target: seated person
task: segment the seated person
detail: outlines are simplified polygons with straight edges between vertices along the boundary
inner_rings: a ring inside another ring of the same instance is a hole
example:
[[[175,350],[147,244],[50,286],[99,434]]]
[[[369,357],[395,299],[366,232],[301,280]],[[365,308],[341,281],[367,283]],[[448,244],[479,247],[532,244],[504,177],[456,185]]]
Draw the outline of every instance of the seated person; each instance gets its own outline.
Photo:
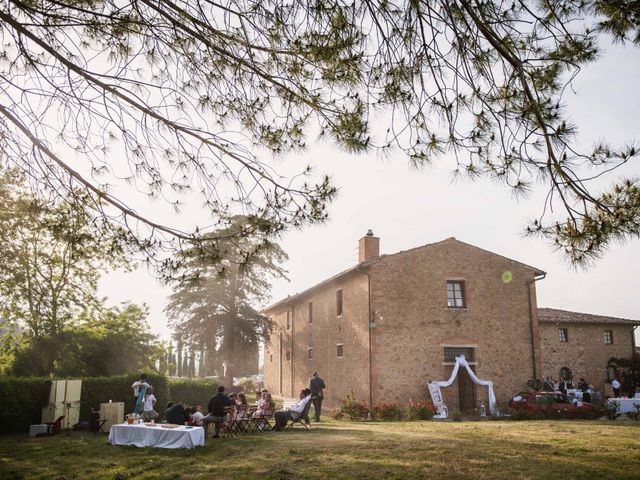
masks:
[[[225,417],[225,407],[233,406],[235,402],[227,397],[224,393],[226,387],[220,385],[217,390],[217,394],[210,399],[208,406],[209,413],[203,420],[203,426],[205,430],[205,437],[208,431],[208,426],[210,423],[214,423],[215,431],[212,438],[218,438],[221,427]]]
[[[299,395],[299,400],[303,400],[306,396],[311,394],[311,390],[308,388],[302,389]],[[309,421],[308,411],[303,420],[308,425],[310,425],[310,419]]]
[[[245,395],[243,392],[239,392],[236,398],[236,417],[235,415],[236,420],[240,420],[245,418],[247,411],[247,400]]]
[[[258,409],[253,413],[253,418],[260,418],[273,415],[273,412],[275,408],[275,404],[272,399],[271,394],[267,390],[263,390],[262,397],[258,404]]]
[[[311,393],[309,389],[306,388],[301,391],[300,397],[305,397],[287,410],[283,411],[278,411],[274,413],[275,425],[273,429],[275,431],[281,431],[287,424],[289,420],[297,420],[303,415],[305,408],[311,399]]]
[[[189,421],[190,417],[189,413],[185,409],[183,405],[179,403],[175,404],[173,402],[169,402],[167,406],[167,410],[165,412],[165,417],[168,423],[183,425]]]
[[[202,406],[198,405],[195,409],[191,415],[191,420],[190,424],[194,426],[203,426],[203,420],[205,416],[202,412]]]

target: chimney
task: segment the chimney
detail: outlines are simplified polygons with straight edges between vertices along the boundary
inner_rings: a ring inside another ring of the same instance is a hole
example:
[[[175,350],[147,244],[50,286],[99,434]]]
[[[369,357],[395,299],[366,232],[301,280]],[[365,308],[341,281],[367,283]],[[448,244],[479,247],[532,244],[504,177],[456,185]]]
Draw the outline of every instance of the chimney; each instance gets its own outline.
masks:
[[[359,263],[366,262],[379,258],[379,246],[380,240],[377,236],[376,238],[370,228],[367,233],[364,237],[359,240]]]

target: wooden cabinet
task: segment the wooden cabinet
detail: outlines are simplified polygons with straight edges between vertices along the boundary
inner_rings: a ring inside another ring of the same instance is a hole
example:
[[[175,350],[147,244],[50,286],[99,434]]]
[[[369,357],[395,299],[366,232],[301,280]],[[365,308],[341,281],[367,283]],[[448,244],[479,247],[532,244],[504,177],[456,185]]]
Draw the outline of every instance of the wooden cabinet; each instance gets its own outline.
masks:
[[[116,424],[124,422],[124,402],[115,402],[111,403],[100,403],[100,419],[106,419],[104,426],[104,431],[108,432],[113,424]]]

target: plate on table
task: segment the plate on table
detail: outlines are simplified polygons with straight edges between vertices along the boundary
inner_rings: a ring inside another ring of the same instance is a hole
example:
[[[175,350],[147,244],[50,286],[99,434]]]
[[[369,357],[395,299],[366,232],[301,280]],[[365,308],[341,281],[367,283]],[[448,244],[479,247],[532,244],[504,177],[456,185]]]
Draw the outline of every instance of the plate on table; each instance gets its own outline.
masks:
[[[176,424],[161,424],[162,428],[176,428],[179,426]]]

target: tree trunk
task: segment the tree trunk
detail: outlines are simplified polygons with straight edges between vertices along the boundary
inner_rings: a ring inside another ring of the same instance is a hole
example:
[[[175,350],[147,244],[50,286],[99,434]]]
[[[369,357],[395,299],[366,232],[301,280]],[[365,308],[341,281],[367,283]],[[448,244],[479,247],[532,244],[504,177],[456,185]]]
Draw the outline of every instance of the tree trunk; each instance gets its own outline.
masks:
[[[205,375],[205,348],[203,342],[201,342],[200,347],[200,352],[198,366],[198,376],[200,377],[204,377]]]
[[[235,332],[237,312],[238,282],[238,265],[233,263],[229,271],[229,300],[228,311],[224,325],[223,338],[223,360],[226,365],[222,381],[224,386],[233,387],[233,380],[236,369],[236,345]]]

